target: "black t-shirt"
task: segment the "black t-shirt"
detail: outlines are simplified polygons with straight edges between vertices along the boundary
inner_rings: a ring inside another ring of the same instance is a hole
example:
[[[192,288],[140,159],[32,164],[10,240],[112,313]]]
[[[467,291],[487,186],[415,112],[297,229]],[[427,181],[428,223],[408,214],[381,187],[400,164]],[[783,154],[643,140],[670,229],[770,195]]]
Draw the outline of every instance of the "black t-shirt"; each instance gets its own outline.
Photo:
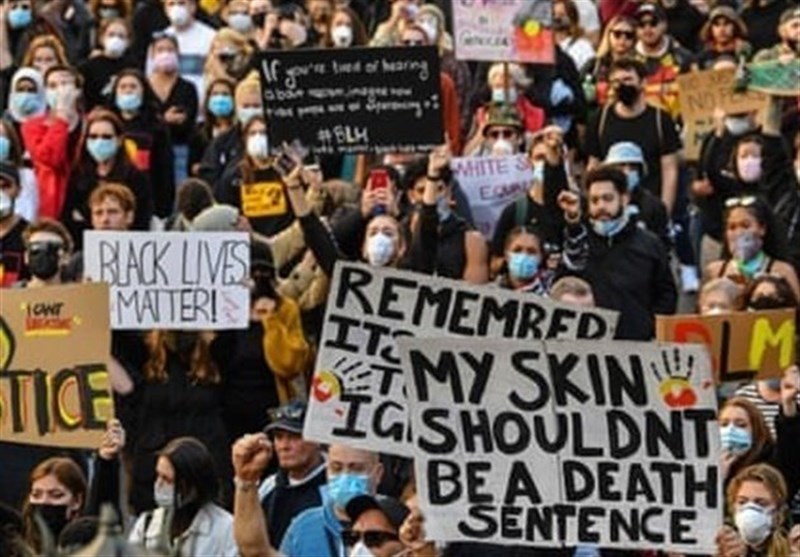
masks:
[[[666,112],[648,105],[641,114],[632,118],[623,118],[618,115],[613,106],[598,112],[588,125],[585,145],[586,153],[602,161],[606,156],[611,146],[618,142],[627,141],[635,143],[642,149],[648,171],[640,184],[659,196],[661,192],[661,156],[674,153],[680,150],[681,144],[674,121]]]
[[[9,287],[21,280],[27,278],[27,271],[24,261],[24,256],[25,248],[22,236],[23,232],[28,225],[28,223],[25,219],[19,218],[15,224],[4,236],[0,237],[0,287]]]
[[[266,236],[273,236],[291,225],[294,221],[294,216],[290,205],[285,193],[280,175],[274,168],[258,169],[253,172],[253,178],[246,184],[238,165],[227,169],[216,192],[217,201],[237,207],[248,220],[255,231]]]

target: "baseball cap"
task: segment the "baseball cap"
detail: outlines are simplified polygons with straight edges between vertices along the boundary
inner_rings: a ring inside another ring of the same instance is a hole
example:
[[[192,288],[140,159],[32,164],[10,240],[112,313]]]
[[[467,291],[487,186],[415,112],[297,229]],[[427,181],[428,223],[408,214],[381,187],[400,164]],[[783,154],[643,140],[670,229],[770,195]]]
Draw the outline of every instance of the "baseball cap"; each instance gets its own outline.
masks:
[[[350,500],[347,504],[345,509],[352,522],[357,521],[359,517],[365,512],[369,510],[378,510],[382,512],[390,522],[398,531],[408,515],[410,514],[410,510],[400,501],[392,497],[382,496],[360,495]]]
[[[800,18],[800,7],[792,7],[785,10],[780,16],[779,25],[782,25],[787,22],[791,20],[796,18]]]
[[[293,433],[302,434],[304,421],[306,410],[306,404],[301,401],[292,401],[282,406],[269,411],[272,422],[264,428],[264,433],[269,433],[277,429]]]
[[[640,21],[643,17],[650,16],[659,21],[664,21],[666,18],[666,14],[663,9],[659,4],[648,2],[643,2],[637,9],[635,13],[635,19]]]
[[[520,131],[524,130],[519,113],[514,105],[498,104],[489,105],[487,122],[484,128],[484,135],[491,127],[498,126],[514,127]]]

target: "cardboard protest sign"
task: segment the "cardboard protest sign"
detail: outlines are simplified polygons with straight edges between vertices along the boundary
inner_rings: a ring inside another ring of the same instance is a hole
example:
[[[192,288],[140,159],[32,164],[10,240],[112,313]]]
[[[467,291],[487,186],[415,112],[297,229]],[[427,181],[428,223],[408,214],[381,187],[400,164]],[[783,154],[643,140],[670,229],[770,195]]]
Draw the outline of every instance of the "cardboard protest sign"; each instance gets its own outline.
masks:
[[[719,107],[729,114],[733,114],[749,111],[759,111],[762,121],[767,109],[768,98],[766,94],[752,90],[736,91],[735,68],[724,70],[711,70],[682,74],[677,77],[681,110],[684,123],[684,155],[689,161],[698,159],[703,138],[709,133],[713,133],[714,125],[713,114],[715,108]]]
[[[84,235],[84,275],[93,282],[107,282],[110,286],[111,325],[113,329],[178,329],[209,330],[247,328],[249,319],[249,289],[246,284],[249,274],[250,255],[248,234],[243,232],[224,233],[220,232],[164,232],[157,234],[145,232],[129,232],[87,231]]]
[[[441,104],[439,57],[435,47],[402,47],[398,48],[362,48],[270,51],[261,55],[259,66],[266,113],[269,121],[270,144],[277,146],[297,140],[318,155],[350,153],[427,152],[444,141]]]
[[[605,310],[580,308],[557,303],[538,296],[491,287],[480,287],[462,282],[409,272],[340,262],[334,272],[304,430],[304,438],[321,442],[342,442],[355,447],[408,456],[410,452],[407,409],[405,404],[404,383],[396,343],[397,338],[405,336],[453,336],[505,338],[528,340],[548,338],[571,339],[611,339],[615,330],[618,314]]]
[[[716,382],[737,381],[781,377],[783,373],[795,360],[795,311],[790,309],[750,312],[739,312],[709,316],[694,314],[656,317],[656,335],[658,340],[682,343],[699,343],[705,345],[710,354]]]
[[[522,195],[526,194],[532,182],[533,174],[531,163],[525,154],[506,157],[466,157],[452,159],[451,168],[471,207],[475,226],[488,238],[492,238],[496,224],[504,207]]]
[[[93,448],[99,446],[107,421],[113,418],[114,412],[107,367],[111,347],[108,304],[108,286],[100,283],[25,289],[5,289],[0,297],[0,437],[3,441],[62,447]]]
[[[555,42],[551,27],[552,15],[552,0],[453,0],[453,20],[457,59],[464,60],[510,62],[541,64],[553,64],[555,57]]]
[[[440,541],[487,542],[513,545],[552,546],[590,544],[606,548],[647,549],[706,554],[714,552],[714,538],[722,519],[722,479],[718,466],[720,450],[716,395],[707,356],[700,346],[627,342],[527,342],[481,339],[402,339],[398,341],[407,392],[418,493],[428,539]]]

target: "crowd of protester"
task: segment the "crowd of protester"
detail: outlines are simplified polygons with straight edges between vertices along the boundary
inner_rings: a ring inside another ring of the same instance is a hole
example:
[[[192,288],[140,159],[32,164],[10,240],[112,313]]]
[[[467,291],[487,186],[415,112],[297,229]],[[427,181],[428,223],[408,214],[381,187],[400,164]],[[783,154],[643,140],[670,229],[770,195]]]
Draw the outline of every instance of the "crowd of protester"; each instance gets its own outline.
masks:
[[[357,261],[520,291],[562,302],[619,311],[616,339],[652,340],[656,316],[695,311],[704,315],[797,307],[800,296],[800,94],[771,95],[765,112],[726,113],[718,106],[696,161],[683,157],[686,137],[676,79],[686,73],[712,69],[743,69],[751,61],[800,62],[800,8],[794,0],[552,0],[555,61],[552,65],[469,62],[457,58],[450,0],[1,0],[0,16],[0,287],[37,288],[83,281],[83,231],[245,231],[251,235],[251,315],[248,329],[223,331],[113,331],[109,370],[118,420],[109,423],[102,445],[93,454],[0,442],[0,555],[38,555],[46,546],[37,513],[64,551],[75,551],[95,537],[101,503],[113,504],[129,542],[163,554],[270,556],[656,556],[662,549],[619,551],[586,546],[556,550],[464,543],[426,543],[411,461],[336,444],[325,447],[302,437],[307,395],[335,261]],[[291,174],[278,169],[257,72],[259,54],[277,49],[413,48],[434,45],[440,57],[445,142],[429,154],[307,156]],[[716,541],[721,557],[786,557],[800,554],[800,371],[792,365],[781,378],[733,385],[721,402],[719,415],[726,522]],[[468,199],[449,167],[453,157],[505,156],[527,154],[534,172],[529,190],[503,209],[489,238],[475,228]],[[266,180],[282,183],[283,202],[268,212],[247,201]]]

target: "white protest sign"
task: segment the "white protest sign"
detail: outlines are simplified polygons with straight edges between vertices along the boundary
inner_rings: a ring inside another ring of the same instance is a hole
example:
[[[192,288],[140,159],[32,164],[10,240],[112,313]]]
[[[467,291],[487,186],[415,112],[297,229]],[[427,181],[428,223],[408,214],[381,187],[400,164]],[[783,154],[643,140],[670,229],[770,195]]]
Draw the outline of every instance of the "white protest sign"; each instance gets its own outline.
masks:
[[[456,158],[451,161],[451,168],[470,205],[475,226],[486,238],[492,238],[496,224],[504,208],[520,196],[527,193],[533,179],[532,166],[527,156],[521,154],[507,157],[468,157]]]
[[[304,438],[325,443],[341,442],[354,447],[400,455],[411,455],[402,371],[395,339],[404,336],[428,337],[445,335],[529,340],[548,338],[571,339],[609,339],[613,337],[618,316],[615,312],[559,304],[542,297],[493,287],[479,287],[460,281],[438,278],[411,272],[340,262],[334,272],[304,430]]]
[[[246,284],[249,274],[249,234],[242,232],[223,233],[219,232],[125,232],[87,231],[84,235],[84,275],[93,282],[107,282],[110,286],[111,329],[181,329],[210,330],[247,328],[249,317],[249,290]]]
[[[418,492],[428,539],[540,546],[589,544],[607,548],[648,549],[704,554],[714,552],[714,538],[722,519],[722,480],[718,466],[720,450],[716,395],[709,358],[702,346],[627,342],[552,341],[534,342],[476,339],[404,339],[398,342],[407,388]]]

